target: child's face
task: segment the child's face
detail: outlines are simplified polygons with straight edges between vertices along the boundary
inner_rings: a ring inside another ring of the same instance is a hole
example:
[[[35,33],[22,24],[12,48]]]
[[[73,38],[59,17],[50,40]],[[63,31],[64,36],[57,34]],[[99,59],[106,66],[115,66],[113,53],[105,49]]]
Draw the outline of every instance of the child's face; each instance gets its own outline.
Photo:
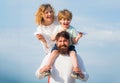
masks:
[[[54,12],[53,11],[49,6],[45,11],[43,15],[43,19],[47,22],[50,22],[54,20]]]
[[[62,19],[61,18],[60,23],[63,28],[69,28],[71,20],[67,19]]]

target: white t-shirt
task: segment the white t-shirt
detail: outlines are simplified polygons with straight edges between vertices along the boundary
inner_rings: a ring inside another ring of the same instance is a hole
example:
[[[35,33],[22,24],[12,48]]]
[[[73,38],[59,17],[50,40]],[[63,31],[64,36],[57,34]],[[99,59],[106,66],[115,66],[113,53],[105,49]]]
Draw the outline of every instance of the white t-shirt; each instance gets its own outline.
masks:
[[[56,59],[52,67],[51,74],[49,81],[49,83],[75,83],[75,79],[71,77],[71,75],[73,67],[72,60],[70,56],[66,54],[64,55],[59,54],[59,55]],[[82,79],[79,77],[78,79],[82,81],[87,81],[89,77],[89,75],[86,70],[84,64],[84,63],[81,57],[79,56],[81,55],[77,55],[78,63],[79,67],[84,75],[85,76],[84,79]],[[40,74],[39,71],[47,62],[50,55],[49,53],[48,55],[46,55],[42,62],[40,67],[39,67],[36,72],[36,76],[39,80],[40,79],[44,78],[44,75]]]
[[[44,37],[46,41],[49,48],[47,50],[46,46],[45,48],[43,44],[43,48],[47,54],[50,50],[51,50],[54,45],[54,43],[55,42],[51,41],[51,36],[54,29],[58,24],[59,23],[55,20],[51,25],[47,26],[42,25],[38,26],[36,32],[34,33],[35,35],[40,34],[42,34]],[[42,44],[44,43],[42,42],[41,42]]]

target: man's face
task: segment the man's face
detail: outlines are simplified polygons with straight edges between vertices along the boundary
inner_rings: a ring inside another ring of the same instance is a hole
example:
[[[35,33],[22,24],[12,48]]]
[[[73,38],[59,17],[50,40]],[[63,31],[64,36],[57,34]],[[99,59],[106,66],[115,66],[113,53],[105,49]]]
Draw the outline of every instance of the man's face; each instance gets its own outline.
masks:
[[[68,51],[69,44],[69,40],[64,38],[65,37],[61,37],[57,40],[59,41],[56,41],[57,46],[58,50],[61,54],[66,54]]]

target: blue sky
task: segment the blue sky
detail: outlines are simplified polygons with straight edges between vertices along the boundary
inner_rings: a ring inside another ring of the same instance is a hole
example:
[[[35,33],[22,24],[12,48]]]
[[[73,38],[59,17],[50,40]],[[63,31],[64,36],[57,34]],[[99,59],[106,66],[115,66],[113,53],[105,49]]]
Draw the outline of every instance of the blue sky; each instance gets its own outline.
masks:
[[[40,5],[43,3],[51,3],[54,8],[57,14],[58,11],[65,8],[69,9],[73,14],[73,19],[71,24],[79,31],[87,32],[88,34],[81,39],[76,47],[78,53],[79,53],[83,60],[85,64],[86,69],[90,75],[90,76],[89,80],[85,83],[120,83],[119,75],[120,71],[120,66],[119,68],[120,62],[120,50],[119,52],[120,46],[120,13],[120,1],[118,0],[76,0],[24,0],[2,0],[0,3],[0,57],[0,83],[33,83],[47,82],[47,79],[39,80],[35,78],[35,72],[39,65],[45,55],[43,51],[42,46],[39,41],[35,38],[33,34],[35,31],[37,26],[35,23],[35,13]],[[77,80],[77,83],[82,82]]]

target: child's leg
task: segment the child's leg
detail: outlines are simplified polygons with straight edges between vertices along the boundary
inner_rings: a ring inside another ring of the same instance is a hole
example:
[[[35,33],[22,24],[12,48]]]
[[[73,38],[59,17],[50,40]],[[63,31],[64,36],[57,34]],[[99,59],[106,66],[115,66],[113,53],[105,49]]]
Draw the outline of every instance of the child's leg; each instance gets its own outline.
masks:
[[[75,46],[74,45],[70,45],[68,50],[69,52],[69,54],[72,59],[73,67],[75,67],[73,68],[78,67],[78,62],[76,53]]]
[[[78,67],[78,65],[77,56],[75,51],[70,51],[69,54],[72,60],[73,66],[74,68]]]
[[[73,73],[71,75],[72,77],[77,78],[78,78],[79,75],[81,79],[82,78],[83,80],[84,76],[80,69],[78,65],[78,61],[77,56],[75,51],[70,51],[69,54],[72,59],[73,67]]]
[[[69,47],[69,54],[72,59],[73,67],[73,73],[70,75],[74,78],[78,78],[78,76],[81,76],[79,77],[83,79],[84,77],[84,76],[79,67],[78,62],[77,56],[75,48],[75,46],[71,45]]]
[[[53,50],[51,53],[51,54],[48,60],[47,65],[51,67],[55,60],[58,55],[58,50]]]
[[[58,55],[58,50],[54,50],[52,51],[47,63],[44,67],[40,69],[40,73],[42,73],[51,69],[51,67],[55,60]]]

